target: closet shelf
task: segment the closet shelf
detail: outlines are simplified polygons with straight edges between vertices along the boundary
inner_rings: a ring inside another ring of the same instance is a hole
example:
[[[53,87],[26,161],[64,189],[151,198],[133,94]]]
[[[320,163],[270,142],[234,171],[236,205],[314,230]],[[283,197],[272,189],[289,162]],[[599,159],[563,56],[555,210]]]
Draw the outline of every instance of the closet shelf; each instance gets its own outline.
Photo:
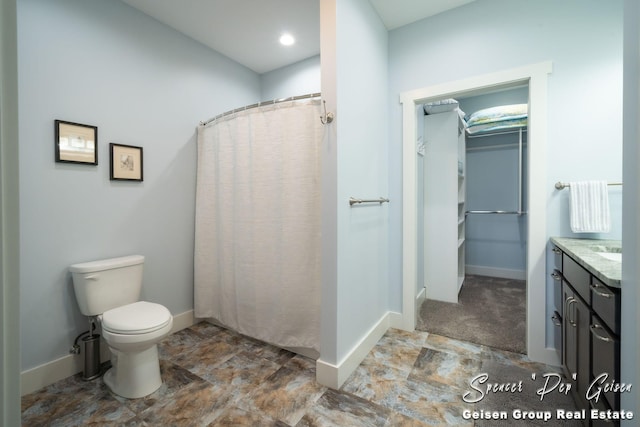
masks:
[[[425,196],[424,213],[424,227],[421,234],[424,244],[425,259],[424,264],[424,282],[429,284],[426,288],[426,298],[454,303],[458,302],[458,290],[456,283],[464,268],[464,237],[466,220],[464,216],[465,208],[466,167],[465,162],[465,133],[459,131],[460,116],[456,110],[440,114],[431,114],[424,117],[424,138],[429,141],[426,149],[428,154],[423,158],[424,175],[423,188]]]

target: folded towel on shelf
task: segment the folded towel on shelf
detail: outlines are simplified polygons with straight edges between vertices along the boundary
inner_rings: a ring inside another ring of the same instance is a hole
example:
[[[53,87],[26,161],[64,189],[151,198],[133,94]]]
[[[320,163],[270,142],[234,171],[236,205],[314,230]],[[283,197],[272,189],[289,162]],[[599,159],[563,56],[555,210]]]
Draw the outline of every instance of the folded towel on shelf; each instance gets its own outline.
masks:
[[[608,196],[608,190],[606,181],[583,181],[581,182],[570,182],[570,216],[571,228],[573,232],[578,233],[610,232],[610,212]]]
[[[423,108],[426,115],[436,114],[444,112],[452,111],[459,107],[458,101],[452,98],[448,98],[450,99],[445,99],[437,101],[426,103]]]

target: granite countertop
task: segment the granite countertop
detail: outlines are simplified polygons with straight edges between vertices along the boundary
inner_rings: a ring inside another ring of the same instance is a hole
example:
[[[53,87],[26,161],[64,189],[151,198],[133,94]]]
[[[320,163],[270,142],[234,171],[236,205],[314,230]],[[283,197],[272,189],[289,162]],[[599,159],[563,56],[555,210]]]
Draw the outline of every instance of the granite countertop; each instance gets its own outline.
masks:
[[[610,260],[598,254],[597,252],[621,252],[621,240],[605,240],[552,237],[551,242],[557,246],[564,252],[571,256],[575,261],[608,286],[621,288],[621,262]]]

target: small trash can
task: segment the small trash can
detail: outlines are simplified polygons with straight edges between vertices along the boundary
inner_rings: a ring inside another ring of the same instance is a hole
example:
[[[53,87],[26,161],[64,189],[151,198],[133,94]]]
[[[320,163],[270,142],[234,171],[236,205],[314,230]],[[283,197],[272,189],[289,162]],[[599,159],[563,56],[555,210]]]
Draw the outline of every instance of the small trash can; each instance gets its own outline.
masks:
[[[100,377],[101,373],[100,354],[100,334],[93,334],[82,338],[84,345],[84,363],[83,380],[88,381]]]

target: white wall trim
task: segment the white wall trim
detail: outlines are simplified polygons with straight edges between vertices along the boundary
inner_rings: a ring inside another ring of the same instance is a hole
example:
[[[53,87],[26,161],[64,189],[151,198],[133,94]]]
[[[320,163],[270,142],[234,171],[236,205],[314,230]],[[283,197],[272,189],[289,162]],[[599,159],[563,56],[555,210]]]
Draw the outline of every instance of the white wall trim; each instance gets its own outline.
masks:
[[[415,141],[417,137],[417,127],[416,106],[425,102],[446,98],[485,92],[489,90],[525,84],[529,84],[529,113],[528,176],[529,190],[528,194],[527,279],[527,353],[531,360],[540,361],[546,359],[545,315],[546,301],[545,252],[547,236],[546,222],[547,210],[546,196],[548,183],[546,174],[547,148],[547,80],[552,70],[552,62],[547,61],[539,63],[404,92],[400,97],[403,113],[403,310],[403,330],[415,330],[416,308],[415,303],[417,272],[417,177]]]
[[[18,79],[17,16],[15,0],[1,0],[0,6],[0,91],[0,282],[0,425],[20,425],[20,415],[19,372],[20,366],[20,207],[19,168],[19,131],[18,120],[19,112]]]
[[[339,388],[360,364],[386,332],[389,328],[393,320],[397,321],[399,319],[391,312],[387,312],[352,349],[337,365],[325,362],[321,358],[316,361],[316,378],[317,382],[325,386],[335,389]]]
[[[21,372],[21,395],[23,396],[61,380],[74,375],[83,371],[84,367],[84,354],[76,355],[70,354],[49,362],[25,371]],[[173,316],[173,326],[170,333],[172,334],[193,325],[194,321],[193,309],[189,311]],[[101,362],[108,360],[110,356],[108,348],[102,339],[101,341]]]
[[[170,333],[172,334],[178,332],[191,326],[199,322],[201,320],[195,318],[193,309],[173,316],[173,324],[172,329]]]
[[[423,285],[420,289],[417,296],[416,295],[415,306],[414,314],[415,316],[414,325],[418,324],[418,319],[420,315],[420,309],[422,305],[422,304],[426,299],[426,289]]]
[[[482,266],[470,265],[466,265],[465,268],[466,274],[485,276],[509,279],[520,280],[526,280],[526,270],[519,270]]]
[[[389,312],[387,313],[389,320],[389,328],[404,329],[402,328],[403,324],[403,317],[402,313],[394,312]]]

